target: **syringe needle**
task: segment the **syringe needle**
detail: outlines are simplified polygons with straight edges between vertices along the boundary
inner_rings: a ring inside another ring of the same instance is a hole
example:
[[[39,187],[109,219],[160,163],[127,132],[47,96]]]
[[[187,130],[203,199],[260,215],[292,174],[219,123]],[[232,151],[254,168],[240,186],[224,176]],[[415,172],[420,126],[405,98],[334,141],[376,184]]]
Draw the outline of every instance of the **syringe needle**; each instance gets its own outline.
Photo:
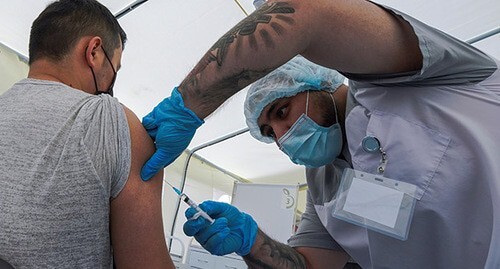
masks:
[[[169,181],[164,180],[165,184],[166,183],[173,188],[173,189],[179,196],[183,193],[181,191],[168,182]]]
[[[212,224],[215,220],[213,219],[204,211],[192,200],[185,194],[168,182],[164,180],[168,185],[172,187],[175,192],[179,195],[181,200],[183,201],[191,207],[195,209],[197,212],[192,218],[196,219],[197,218],[200,216],[201,216]]]

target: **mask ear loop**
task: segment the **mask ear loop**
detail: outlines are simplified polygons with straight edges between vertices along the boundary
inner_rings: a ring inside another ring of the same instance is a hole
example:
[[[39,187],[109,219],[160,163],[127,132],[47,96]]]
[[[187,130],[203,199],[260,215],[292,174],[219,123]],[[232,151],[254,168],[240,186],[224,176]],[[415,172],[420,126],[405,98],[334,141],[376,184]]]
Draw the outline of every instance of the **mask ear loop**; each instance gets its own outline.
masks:
[[[307,117],[308,112],[308,108],[309,94],[310,91],[308,89],[307,93],[306,102],[306,109],[305,114]]]
[[[336,123],[340,122],[338,120],[338,113],[335,100],[334,99],[333,94],[334,93],[330,92],[329,93],[334,105],[335,114],[336,118]]]
[[[96,95],[102,93],[104,93],[98,90],[98,87],[95,74],[93,70],[92,65],[91,67],[88,63],[88,65],[91,70],[91,74],[92,72],[95,88],[95,92],[94,94]],[[88,49],[88,45],[85,50],[86,52]]]

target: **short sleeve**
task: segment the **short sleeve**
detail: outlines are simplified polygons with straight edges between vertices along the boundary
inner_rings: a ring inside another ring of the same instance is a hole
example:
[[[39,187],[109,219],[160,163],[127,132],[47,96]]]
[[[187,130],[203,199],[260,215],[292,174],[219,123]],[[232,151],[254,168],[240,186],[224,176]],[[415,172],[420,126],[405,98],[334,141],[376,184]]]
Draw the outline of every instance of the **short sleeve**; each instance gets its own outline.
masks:
[[[313,202],[311,198],[310,191],[308,191],[307,196],[307,200],[305,212],[302,215],[300,223],[297,232],[288,240],[288,244],[292,247],[311,247],[335,250],[343,250],[341,246],[335,241],[322,224],[315,210]]]
[[[131,147],[129,126],[123,106],[119,103],[117,99],[106,94],[102,94],[90,98],[82,109],[86,110],[83,114],[87,116],[86,123],[87,125],[85,137],[85,143],[87,147],[88,153],[101,183],[106,190],[110,198],[116,198],[125,185],[128,179],[131,165]]]
[[[409,84],[417,86],[440,85],[452,85],[468,83],[477,83],[483,81],[491,75],[498,69],[494,59],[476,48],[441,31],[427,25],[402,12],[386,7],[380,6],[396,16],[400,17],[409,23],[412,27],[419,41],[419,45],[423,58],[422,69],[416,72],[388,74],[373,74],[367,75],[360,74],[342,73],[353,82],[353,86],[357,86],[356,83],[361,84],[365,82],[382,85],[389,84]]]

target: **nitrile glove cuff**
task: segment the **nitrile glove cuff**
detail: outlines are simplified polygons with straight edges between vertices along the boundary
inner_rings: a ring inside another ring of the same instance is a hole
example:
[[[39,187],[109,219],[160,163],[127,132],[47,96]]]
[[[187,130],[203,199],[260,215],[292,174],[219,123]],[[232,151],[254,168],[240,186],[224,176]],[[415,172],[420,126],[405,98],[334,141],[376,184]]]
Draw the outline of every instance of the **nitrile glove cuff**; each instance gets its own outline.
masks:
[[[234,252],[240,256],[244,256],[248,255],[255,242],[258,230],[258,226],[257,224],[251,216],[243,212],[242,211],[242,216],[245,220],[245,224],[242,225],[242,228],[244,228],[244,231],[242,231],[243,236],[242,240],[243,240],[241,248],[238,250]]]
[[[181,112],[185,113],[185,117],[193,119],[189,122],[192,126],[190,127],[195,127],[192,129],[196,129],[204,123],[204,120],[200,119],[193,111],[186,107],[185,107],[183,99],[181,94],[178,90],[178,87],[175,87],[172,92],[171,98],[174,105],[178,107],[178,111]]]
[[[146,162],[141,171],[141,177],[145,182],[153,176],[160,170],[174,161],[188,146],[195,133],[196,129],[205,122],[197,117],[194,112],[184,106],[184,103],[181,95],[177,88],[174,88],[170,97],[166,98],[160,103],[147,115],[143,119],[142,123],[150,137],[155,141],[155,145],[157,149],[153,156]]]
[[[184,106],[184,102],[182,96],[178,90],[178,87],[175,87],[172,92],[170,97],[168,97],[161,101],[149,114],[144,117],[142,122],[144,126],[147,130],[152,130],[158,128],[162,122],[167,121],[175,122],[178,127],[183,126],[185,130],[195,130],[205,122],[197,116],[193,111],[188,108]]]

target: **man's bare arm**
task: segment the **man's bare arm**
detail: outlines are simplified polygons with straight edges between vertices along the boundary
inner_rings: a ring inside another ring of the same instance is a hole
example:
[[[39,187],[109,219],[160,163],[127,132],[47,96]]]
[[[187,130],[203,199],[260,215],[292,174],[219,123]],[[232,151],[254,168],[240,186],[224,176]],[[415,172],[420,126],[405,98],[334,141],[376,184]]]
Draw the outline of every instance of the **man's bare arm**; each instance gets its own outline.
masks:
[[[299,54],[319,64],[345,72],[372,74],[410,71],[419,69],[421,65],[421,57],[417,39],[410,25],[374,4],[363,0],[318,0],[312,1],[290,0],[270,0],[235,26],[214,44],[181,84],[179,88],[183,96],[184,103],[201,118],[205,118],[232,95],[284,63]]]
[[[276,241],[272,239],[259,229],[255,242],[249,254],[243,257],[249,268],[256,269],[274,268],[281,269],[305,269],[336,268],[341,269],[346,263],[348,258],[347,254],[343,252],[317,248],[303,247],[295,249],[289,246]]]
[[[161,205],[161,197],[163,178],[162,170],[147,182],[143,182],[140,177],[140,170],[143,164],[155,150],[152,140],[147,134],[136,115],[128,109],[124,107],[128,120],[131,139],[131,168],[128,180],[124,188],[116,198],[111,201],[111,232],[114,260],[117,268],[156,268],[171,269],[175,268],[170,256],[165,240],[163,228]]]

